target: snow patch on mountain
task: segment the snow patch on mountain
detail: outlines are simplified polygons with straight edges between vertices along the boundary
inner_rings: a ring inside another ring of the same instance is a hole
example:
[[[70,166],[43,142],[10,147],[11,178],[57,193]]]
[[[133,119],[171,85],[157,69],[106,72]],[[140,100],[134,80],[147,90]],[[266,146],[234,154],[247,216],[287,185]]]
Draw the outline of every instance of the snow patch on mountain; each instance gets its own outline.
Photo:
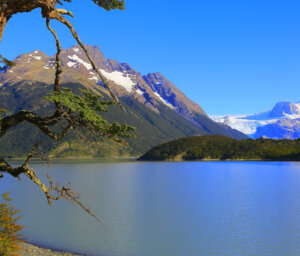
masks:
[[[46,65],[42,67],[47,70],[48,70],[52,68],[53,70],[55,68],[55,64],[56,62],[52,60],[48,61]]]
[[[138,89],[136,91],[137,94],[141,95],[145,94],[144,93],[142,90]]]
[[[175,107],[169,102],[163,98],[162,98],[160,94],[156,92],[154,92],[154,95],[165,105],[174,110],[176,110],[176,107]]]
[[[36,60],[40,60],[43,58],[40,56],[35,56],[31,54],[29,54],[28,62],[30,62],[32,57],[33,58]],[[36,52],[39,53],[37,51],[33,52],[36,53]]]
[[[95,80],[97,83],[99,81],[98,77],[94,76],[90,78],[87,79],[91,80]]]
[[[73,67],[78,63],[70,61],[69,61],[67,64],[68,67]]]
[[[37,60],[41,60],[43,58],[40,56],[32,56],[33,58]]]
[[[68,56],[69,59],[73,61],[71,61],[66,64],[70,67],[71,67],[75,66],[78,62],[78,64],[82,64],[87,70],[91,70],[92,69],[92,65],[84,61],[75,54],[71,56]]]
[[[102,69],[100,69],[100,70],[105,77],[109,80],[113,81],[116,84],[124,88],[129,92],[131,92],[134,86],[136,85],[129,76],[130,75],[125,74],[122,72],[118,71],[108,72]]]

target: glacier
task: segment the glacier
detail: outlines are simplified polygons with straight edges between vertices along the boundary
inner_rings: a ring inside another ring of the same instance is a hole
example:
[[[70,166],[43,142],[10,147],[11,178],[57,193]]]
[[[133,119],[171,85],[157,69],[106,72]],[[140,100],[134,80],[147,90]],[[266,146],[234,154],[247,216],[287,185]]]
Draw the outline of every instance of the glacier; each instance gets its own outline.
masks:
[[[290,101],[284,101],[276,103],[272,110],[264,111],[259,113],[246,115],[220,115],[210,116],[214,121],[228,125],[232,128],[242,132],[252,138],[258,138],[262,137],[274,139],[296,139],[300,137],[300,102],[294,103]]]

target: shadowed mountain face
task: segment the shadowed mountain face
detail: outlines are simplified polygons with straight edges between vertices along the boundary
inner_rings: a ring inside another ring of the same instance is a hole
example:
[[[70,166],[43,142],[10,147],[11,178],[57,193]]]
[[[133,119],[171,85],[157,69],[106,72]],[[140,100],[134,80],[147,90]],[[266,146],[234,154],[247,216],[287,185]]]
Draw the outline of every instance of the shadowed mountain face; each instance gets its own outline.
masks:
[[[109,120],[128,123],[137,127],[140,135],[136,140],[129,140],[130,149],[125,152],[132,154],[138,154],[157,144],[177,138],[194,135],[219,134],[239,139],[246,138],[245,135],[223,124],[219,124],[211,120],[200,106],[190,100],[174,85],[159,73],[150,74],[143,76],[128,64],[106,59],[98,47],[88,46],[89,53],[96,62],[103,75],[110,81],[113,90],[123,103],[128,113],[122,113],[118,107],[114,107],[106,116]],[[50,57],[37,50],[30,53],[21,55],[13,61],[17,65],[0,74],[0,108],[7,108],[10,114],[23,109],[31,110],[45,114],[51,112],[52,107],[43,97],[52,90],[55,70],[55,56]],[[97,94],[104,94],[107,98],[107,91],[103,88],[102,83],[93,70],[84,53],[77,45],[69,49],[62,51],[61,57],[63,69],[62,80],[63,86],[71,87],[76,92],[80,87],[89,90]],[[13,142],[14,138],[23,138],[18,129],[10,133],[10,139],[0,138],[0,144],[5,145],[6,153],[12,147],[17,145]],[[52,146],[47,146],[49,152],[61,144],[49,142]],[[20,131],[30,133],[30,127],[25,125]],[[27,151],[27,145],[23,144],[18,152]],[[46,139],[35,130],[35,136]],[[4,146],[0,146],[0,153],[3,153]],[[69,136],[68,141],[75,139]]]

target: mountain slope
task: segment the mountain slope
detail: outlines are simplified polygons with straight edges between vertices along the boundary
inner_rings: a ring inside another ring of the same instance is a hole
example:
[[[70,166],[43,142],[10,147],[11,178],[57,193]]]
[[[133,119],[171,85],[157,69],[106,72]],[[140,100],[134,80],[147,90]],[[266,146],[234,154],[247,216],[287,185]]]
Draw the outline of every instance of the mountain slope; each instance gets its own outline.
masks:
[[[126,154],[139,154],[156,145],[177,138],[194,135],[220,134],[240,139],[245,138],[243,134],[225,125],[218,124],[210,119],[199,105],[191,101],[174,85],[159,73],[142,76],[127,64],[106,59],[98,47],[88,46],[89,51],[103,74],[110,80],[113,91],[117,94],[127,111],[126,113],[122,112],[119,107],[113,106],[109,112],[104,114],[108,120],[126,123],[137,127],[139,134],[138,139],[128,140],[130,148],[125,150],[115,145],[111,145],[112,151]],[[28,54],[21,55],[14,61],[16,66],[0,74],[0,108],[6,108],[10,114],[23,109],[31,110],[44,115],[54,109],[43,97],[52,90],[55,68],[54,57],[50,57],[37,50]],[[62,51],[62,64],[64,71],[62,75],[62,87],[71,87],[76,93],[82,88],[107,97],[107,92],[103,87],[84,55],[77,45],[69,49]],[[64,156],[85,151],[75,143],[70,146],[60,146],[67,142],[79,140],[73,133],[62,142],[52,142],[43,135],[26,125],[22,124],[21,129],[11,131],[9,135],[0,139],[0,153],[4,154],[13,150],[18,156],[29,151],[30,144],[25,134],[34,133],[34,140],[43,141],[47,152]],[[105,141],[105,148],[98,137],[99,144],[94,151],[90,153],[94,156],[100,156],[109,143]],[[57,148],[63,149],[58,154]]]

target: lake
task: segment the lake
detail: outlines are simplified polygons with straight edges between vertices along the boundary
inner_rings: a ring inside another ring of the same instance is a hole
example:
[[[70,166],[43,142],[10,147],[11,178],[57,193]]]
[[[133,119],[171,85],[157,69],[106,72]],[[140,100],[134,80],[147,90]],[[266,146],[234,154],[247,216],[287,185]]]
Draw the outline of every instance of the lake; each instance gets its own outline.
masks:
[[[0,193],[12,190],[11,196],[15,199],[14,205],[22,211],[21,224],[27,226],[23,233],[29,241],[43,246],[72,251],[89,255],[120,256],[189,256],[204,255],[233,256],[246,255],[265,256],[300,255],[300,164],[295,162],[144,162],[100,163],[90,162],[58,162],[50,166],[40,163],[32,163],[33,167],[41,173],[48,172],[62,183],[72,182],[72,187],[81,192],[83,201],[88,203],[97,215],[108,227],[108,231],[91,217],[64,200],[59,201],[48,207],[45,197],[39,189],[24,179],[23,184],[8,176],[0,181]]]

